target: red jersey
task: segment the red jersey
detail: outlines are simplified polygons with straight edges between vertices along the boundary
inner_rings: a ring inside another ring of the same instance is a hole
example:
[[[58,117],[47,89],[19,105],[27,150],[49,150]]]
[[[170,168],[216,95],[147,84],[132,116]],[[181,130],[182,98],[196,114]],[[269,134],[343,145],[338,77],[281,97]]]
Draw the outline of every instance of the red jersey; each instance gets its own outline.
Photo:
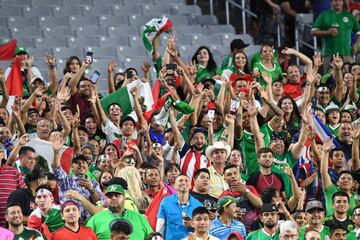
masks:
[[[88,227],[80,226],[79,230],[76,232],[73,231],[64,226],[53,233],[51,239],[54,240],[70,240],[68,239],[77,240],[96,240],[98,239],[96,234],[94,233],[92,229]]]

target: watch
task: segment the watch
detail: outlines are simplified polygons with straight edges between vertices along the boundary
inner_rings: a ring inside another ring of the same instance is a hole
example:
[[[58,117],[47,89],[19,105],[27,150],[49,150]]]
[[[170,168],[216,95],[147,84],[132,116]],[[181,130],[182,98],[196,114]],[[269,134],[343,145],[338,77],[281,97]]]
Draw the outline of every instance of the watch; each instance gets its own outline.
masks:
[[[245,190],[245,194],[247,194],[251,191],[250,190],[246,188]]]

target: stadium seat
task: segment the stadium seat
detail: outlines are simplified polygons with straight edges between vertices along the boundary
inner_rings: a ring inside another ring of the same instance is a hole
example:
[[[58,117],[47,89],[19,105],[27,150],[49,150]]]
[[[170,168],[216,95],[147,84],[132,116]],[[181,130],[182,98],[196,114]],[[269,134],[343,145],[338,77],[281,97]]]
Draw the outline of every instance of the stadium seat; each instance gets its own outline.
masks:
[[[247,54],[248,59],[251,59],[253,55],[254,55],[260,51],[261,47],[261,45],[252,45],[248,46],[245,50],[246,56]]]
[[[37,6],[54,7],[58,7],[62,6],[62,1],[60,0],[50,0],[52,1],[46,0],[32,0],[32,6]]]
[[[84,47],[86,46],[97,47],[99,46],[99,42],[97,37],[83,37],[79,38],[68,38],[68,43],[69,47]]]
[[[163,16],[151,15],[144,16],[142,15],[136,15],[134,14],[129,16],[129,22],[131,26],[143,26],[152,19],[155,18],[160,18]]]
[[[135,5],[130,5],[122,6],[114,5],[116,6],[112,6],[113,10],[113,15],[116,16],[122,16],[126,15],[127,16],[133,14],[141,14],[141,6]]]
[[[82,14],[82,8],[75,6],[65,6],[63,7],[55,7],[54,10],[54,15],[57,16],[81,16]]]
[[[9,17],[7,23],[8,27],[11,29],[15,28],[34,27],[38,26],[38,19],[34,17]]]
[[[16,28],[16,27],[11,29],[12,37],[16,38],[19,37],[43,37],[43,31],[38,27],[34,27]]]
[[[126,36],[119,36],[117,37],[99,37],[100,48],[101,47],[107,47],[125,46],[129,46],[129,38]]]
[[[193,43],[193,45],[197,46],[204,45],[206,46],[210,44],[222,44],[221,38],[219,36],[215,35],[211,35],[195,34],[191,34],[187,35],[189,36]]]
[[[39,20],[39,25],[44,28],[45,27],[51,27],[49,28],[60,26],[68,26],[69,28],[69,21],[67,17],[65,16],[59,16],[55,17],[40,17]]]
[[[146,5],[142,5],[142,14],[146,16],[147,15],[160,15],[158,16],[166,15],[170,15],[171,13],[171,5],[165,4],[154,5],[148,4],[144,4]]]
[[[209,25],[204,27],[207,34],[225,33],[231,33],[235,34],[235,30],[233,26],[231,25]]]
[[[181,35],[184,34],[199,34],[203,33],[203,28],[199,25],[190,25],[186,26],[178,26],[175,30],[175,32]]]
[[[116,48],[117,54],[120,58],[124,58],[134,56],[143,56],[144,58],[148,57],[148,54],[144,47],[140,47],[136,48],[120,46]]]
[[[135,35],[139,36],[140,32],[139,32],[138,28],[131,27],[127,26],[112,26],[107,28],[108,34],[110,37],[121,36],[128,36]]]
[[[135,5],[150,4],[155,4],[155,1],[153,0],[132,0],[128,1],[130,0],[125,0],[124,3],[125,6],[130,5]]]
[[[91,0],[63,0],[64,7],[65,6],[84,6],[82,7],[89,6],[93,6],[93,1]]]
[[[244,41],[244,43],[249,44],[254,44],[254,42],[253,37],[247,34],[238,34],[240,35],[232,34],[227,34],[226,36],[223,34],[214,34],[221,37],[222,37],[223,44],[229,46],[232,40],[238,38]]]
[[[68,26],[53,26],[51,27],[45,27],[44,30],[44,34],[46,37],[59,36],[70,37],[74,37],[76,36],[75,32],[76,31]]]
[[[83,58],[84,55],[85,57],[85,52],[84,48],[71,48],[55,47],[53,51],[57,59],[66,59],[71,56],[77,56],[81,58]]]
[[[179,14],[190,15],[201,15],[202,13],[200,7],[196,5],[187,5],[179,4],[175,4],[173,5],[172,6],[172,14],[176,14],[181,15]]]
[[[100,5],[107,6],[117,6],[122,5],[124,4],[124,0],[94,0],[94,5],[96,6]]]
[[[66,37],[62,37],[56,36],[58,37],[54,36],[56,37],[38,38],[37,38],[35,42],[37,47],[47,48],[62,47],[68,47],[68,43]]]
[[[80,26],[84,26],[88,25],[97,26],[99,25],[98,18],[93,16],[69,16],[69,21],[71,26],[75,27]]]
[[[46,53],[49,54],[53,54],[53,52],[52,48],[41,48],[43,47],[37,48],[39,47],[35,48],[31,48],[27,47],[28,52],[30,56],[34,56],[35,59],[43,59],[44,62],[45,60]]]
[[[198,15],[194,16],[190,16],[189,21],[191,25],[200,25],[204,26],[209,25],[216,25],[218,24],[218,20],[216,16],[212,15],[201,15],[197,16]]]
[[[85,47],[85,50],[93,52],[94,56],[94,58],[110,58],[108,57],[113,56],[115,59],[117,56],[116,48],[114,47]]]
[[[41,6],[37,6],[35,7],[27,7],[23,9],[24,15],[26,17],[41,17],[52,16],[53,14],[53,8],[51,7]]]
[[[30,7],[31,3],[31,1],[29,0],[2,0],[1,3],[1,7],[5,8],[10,7]]]
[[[108,15],[112,15],[112,12],[113,10],[111,6],[105,6],[100,5],[96,6],[87,6],[83,7],[83,12],[84,16],[93,16]]]
[[[169,16],[166,16],[170,18],[172,22],[174,27],[176,28],[178,26],[185,26],[189,24],[189,21],[187,16],[185,15],[173,15]]]
[[[121,27],[127,26],[129,22],[128,17],[129,16],[99,16],[99,21],[100,25],[105,27],[114,26],[123,26]]]
[[[102,27],[96,26],[79,26],[76,28],[76,32],[78,37],[85,36],[98,36],[96,37],[102,36],[106,36],[106,29]]]
[[[31,37],[18,37],[16,38],[17,42],[17,45],[20,46],[32,48],[36,48],[35,41],[35,39]]]
[[[9,29],[6,27],[2,27],[1,25],[0,30],[0,38],[4,38],[9,37]]]
[[[19,16],[17,17],[23,16],[23,12],[21,7],[8,7],[4,8],[0,8],[0,16],[3,17],[15,17]]]

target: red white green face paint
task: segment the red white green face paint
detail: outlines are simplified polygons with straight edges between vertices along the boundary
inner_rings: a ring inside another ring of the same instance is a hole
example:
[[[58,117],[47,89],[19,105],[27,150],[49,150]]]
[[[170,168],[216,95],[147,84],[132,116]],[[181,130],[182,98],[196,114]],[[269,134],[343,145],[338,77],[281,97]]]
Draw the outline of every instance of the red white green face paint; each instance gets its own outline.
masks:
[[[48,211],[51,207],[53,199],[52,196],[53,196],[51,192],[49,190],[45,189],[39,189],[36,194],[35,201],[39,208],[43,211]]]

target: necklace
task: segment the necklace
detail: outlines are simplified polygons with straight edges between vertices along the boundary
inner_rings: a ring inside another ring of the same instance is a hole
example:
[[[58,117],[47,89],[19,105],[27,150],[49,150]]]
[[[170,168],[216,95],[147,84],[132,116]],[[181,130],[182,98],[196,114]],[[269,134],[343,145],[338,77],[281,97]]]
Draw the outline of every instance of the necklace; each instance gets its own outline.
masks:
[[[262,173],[261,172],[262,178],[263,176],[265,183],[266,181],[266,184],[270,186],[273,185],[273,176],[274,176],[271,172],[271,183],[269,183],[266,179],[265,175]]]

